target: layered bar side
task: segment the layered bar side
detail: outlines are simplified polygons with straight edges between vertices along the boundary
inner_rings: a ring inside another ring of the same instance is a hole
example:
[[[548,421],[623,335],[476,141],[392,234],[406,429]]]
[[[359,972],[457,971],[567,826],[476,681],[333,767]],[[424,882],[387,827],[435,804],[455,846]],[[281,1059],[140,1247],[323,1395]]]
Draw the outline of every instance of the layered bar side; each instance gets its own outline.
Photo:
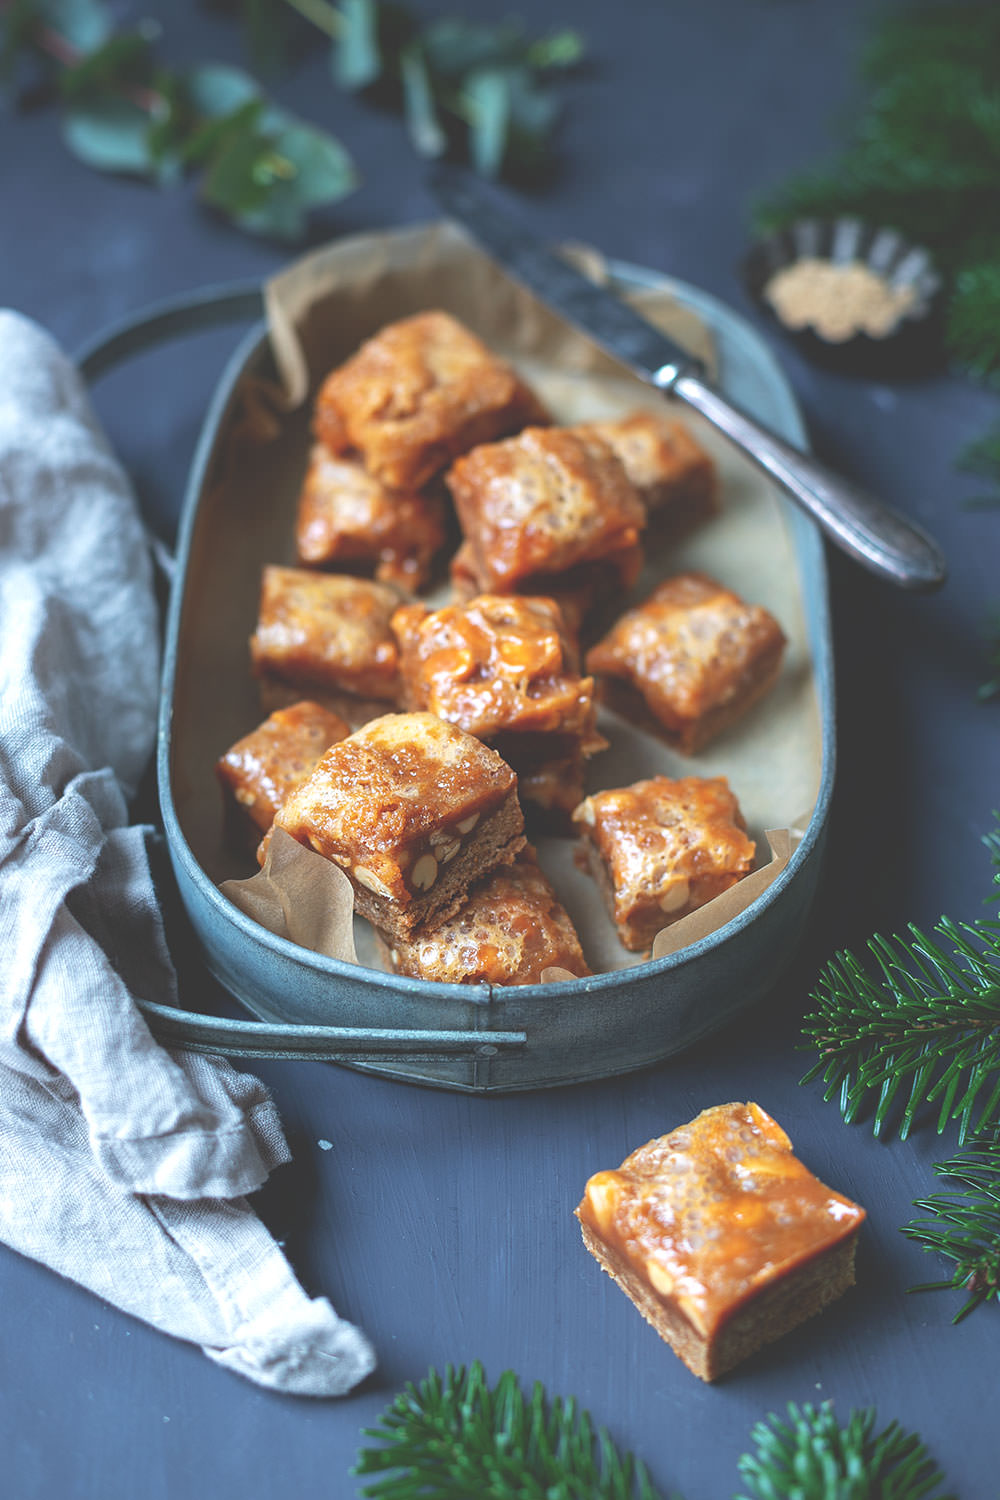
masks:
[[[794,1156],[788,1136],[756,1103],[729,1103],[703,1111],[693,1122],[636,1150],[617,1169],[592,1175],[576,1212],[586,1247],[695,1375],[710,1382],[819,1311],[853,1285],[856,1241],[866,1211],[842,1195],[824,1185]]]

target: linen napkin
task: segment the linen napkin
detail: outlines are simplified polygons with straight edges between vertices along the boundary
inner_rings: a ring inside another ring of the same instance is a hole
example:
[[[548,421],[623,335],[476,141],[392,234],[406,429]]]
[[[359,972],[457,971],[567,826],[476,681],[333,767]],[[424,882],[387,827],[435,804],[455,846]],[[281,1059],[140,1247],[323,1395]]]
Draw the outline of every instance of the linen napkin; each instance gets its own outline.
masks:
[[[289,1154],[275,1107],[261,1083],[218,1058],[168,1051],[156,1044],[132,996],[176,1005],[176,987],[147,860],[145,829],[128,825],[128,807],[151,753],[158,691],[158,630],[147,542],[126,477],[99,430],[78,376],[47,334],[18,314],[0,311],[0,955],[0,1239],[166,1332],[201,1345],[210,1358],[266,1387],[315,1396],[344,1394],[375,1366],[371,1345],[322,1298],[309,1299],[278,1246],[245,1200]]]

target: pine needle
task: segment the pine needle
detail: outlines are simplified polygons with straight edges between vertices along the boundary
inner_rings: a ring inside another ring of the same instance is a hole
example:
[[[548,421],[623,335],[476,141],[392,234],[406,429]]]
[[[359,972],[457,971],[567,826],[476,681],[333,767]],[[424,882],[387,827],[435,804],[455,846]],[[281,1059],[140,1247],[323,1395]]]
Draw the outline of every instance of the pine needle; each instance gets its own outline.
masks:
[[[876,1409],[853,1410],[845,1427],[839,1427],[829,1402],[818,1408],[788,1404],[788,1421],[781,1421],[774,1413],[754,1427],[750,1436],[757,1447],[755,1453],[745,1455],[738,1464],[740,1476],[751,1488],[736,1500],[875,1500],[927,1500],[944,1480],[919,1436],[906,1432],[894,1421],[880,1433],[875,1433]],[[955,1500],[939,1494],[935,1500]]]
[[[912,1291],[951,1289],[966,1291],[969,1296],[952,1321],[958,1323],[986,1301],[1000,1301],[1000,1133],[989,1139],[978,1140],[946,1162],[935,1164],[934,1172],[954,1183],[956,1188],[915,1201],[913,1206],[932,1217],[906,1225],[902,1232],[922,1246],[923,1250],[937,1252],[956,1264],[952,1277],[916,1287]]]
[[[873,1130],[877,1136],[894,1124],[905,1140],[923,1108],[936,1104],[938,1133],[954,1120],[959,1121],[959,1143],[1000,1124],[1000,924],[994,918],[959,924],[944,916],[934,927],[939,943],[911,924],[906,937],[873,935],[867,946],[875,961],[874,973],[849,951],[840,952],[826,967],[811,998],[819,1008],[805,1017],[804,1035],[820,1055],[801,1082],[822,1077],[826,1100],[838,1096],[843,1119],[851,1124],[873,1103]],[[994,832],[984,839],[995,865],[994,884],[1000,887],[1000,837]]]
[[[641,1462],[617,1450],[606,1430],[593,1427],[590,1417],[572,1398],[547,1400],[543,1387],[537,1382],[527,1402],[514,1371],[505,1371],[492,1389],[478,1360],[468,1368],[447,1365],[443,1380],[433,1368],[419,1385],[408,1384],[382,1415],[379,1426],[364,1431],[381,1446],[362,1448],[354,1472],[359,1475],[383,1475],[362,1491],[377,1500],[555,1500],[661,1500]]]

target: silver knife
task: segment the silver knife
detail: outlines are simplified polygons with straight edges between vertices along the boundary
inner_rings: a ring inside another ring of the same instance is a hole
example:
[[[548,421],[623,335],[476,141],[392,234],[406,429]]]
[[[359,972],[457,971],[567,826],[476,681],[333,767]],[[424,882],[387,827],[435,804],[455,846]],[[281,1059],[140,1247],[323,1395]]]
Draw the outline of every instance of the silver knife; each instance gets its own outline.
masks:
[[[871,572],[907,590],[932,590],[944,584],[948,569],[939,547],[927,533],[876,499],[774,434],[728,400],[705,379],[702,364],[605,288],[597,286],[543,246],[494,203],[463,169],[439,162],[429,169],[429,186],[448,215],[464,227],[509,274],[655,388],[696,410],[737,446],[801,505],[840,548]]]

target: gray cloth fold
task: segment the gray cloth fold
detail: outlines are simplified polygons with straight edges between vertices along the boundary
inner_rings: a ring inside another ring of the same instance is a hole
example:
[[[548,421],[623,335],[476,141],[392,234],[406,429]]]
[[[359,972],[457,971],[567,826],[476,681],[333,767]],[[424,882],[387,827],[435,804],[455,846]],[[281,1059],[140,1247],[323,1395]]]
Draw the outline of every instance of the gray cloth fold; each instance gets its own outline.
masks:
[[[211,1358],[265,1386],[306,1395],[342,1395],[375,1367],[370,1344],[323,1299],[310,1299],[245,1199],[289,1154],[277,1113],[262,1083],[219,1059],[163,1049],[153,1038],[132,996],[176,1005],[176,986],[148,865],[144,829],[128,825],[128,805],[151,753],[158,692],[157,623],[148,548],[128,482],[99,431],[77,374],[45,333],[17,314],[0,312],[0,950],[4,957],[0,1007],[0,1239],[166,1332],[200,1344]]]

